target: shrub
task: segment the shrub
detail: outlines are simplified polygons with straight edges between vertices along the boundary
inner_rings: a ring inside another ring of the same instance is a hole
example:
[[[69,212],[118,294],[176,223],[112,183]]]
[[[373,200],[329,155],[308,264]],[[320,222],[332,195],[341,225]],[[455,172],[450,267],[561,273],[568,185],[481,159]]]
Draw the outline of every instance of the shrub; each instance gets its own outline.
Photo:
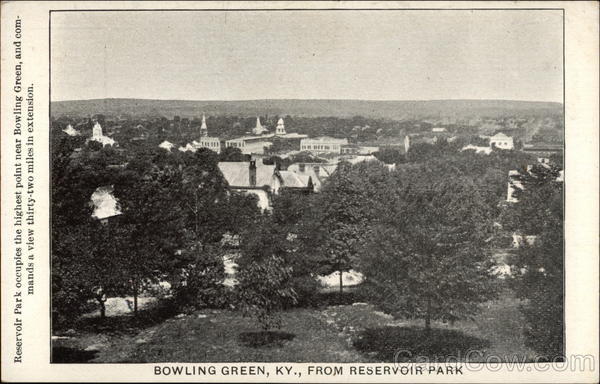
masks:
[[[227,304],[227,299],[225,289],[222,283],[225,276],[223,262],[220,252],[213,248],[206,250],[200,250],[193,263],[184,268],[182,279],[174,291],[175,300],[178,306],[185,312],[190,312],[196,309],[209,307],[218,308],[222,307]]]
[[[257,261],[253,261],[241,269],[238,276],[238,281],[239,303],[244,315],[256,317],[264,331],[274,328],[281,328],[281,318],[278,312],[286,306],[295,304],[297,301],[297,296],[290,284],[291,274],[291,268],[285,266],[283,259],[279,257],[273,256]]]

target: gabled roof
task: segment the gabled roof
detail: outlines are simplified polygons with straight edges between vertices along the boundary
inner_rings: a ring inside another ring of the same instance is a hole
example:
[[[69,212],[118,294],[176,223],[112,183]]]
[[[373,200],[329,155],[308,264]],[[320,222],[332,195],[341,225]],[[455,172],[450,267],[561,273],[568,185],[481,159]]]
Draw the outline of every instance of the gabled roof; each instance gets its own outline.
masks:
[[[250,162],[219,162],[218,166],[225,179],[231,187],[254,187],[271,186],[273,175],[275,171],[275,165],[264,165],[259,160],[256,164],[256,186],[250,186]]]
[[[278,171],[277,174],[280,178],[283,187],[292,188],[309,188],[312,184],[311,177],[306,175],[301,175],[291,171]]]

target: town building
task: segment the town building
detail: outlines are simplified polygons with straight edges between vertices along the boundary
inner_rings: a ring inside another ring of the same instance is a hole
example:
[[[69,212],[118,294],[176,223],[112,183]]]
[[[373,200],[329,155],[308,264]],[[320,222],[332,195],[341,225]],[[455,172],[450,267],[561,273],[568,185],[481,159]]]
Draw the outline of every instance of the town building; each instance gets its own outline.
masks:
[[[501,132],[500,132],[495,135],[491,137],[490,138],[490,147],[495,147],[499,149],[507,150],[511,150],[514,149],[514,143],[513,138]]]
[[[206,148],[211,150],[217,153],[217,154],[221,153],[221,140],[217,137],[212,137],[208,136],[208,127],[207,127],[205,115],[203,113],[202,117],[202,121],[201,126],[199,132],[200,136],[199,141],[193,140],[192,145],[196,150],[202,148]]]
[[[88,143],[90,141],[94,141],[98,142],[104,146],[108,145],[112,146],[118,144],[111,138],[103,135],[103,133],[101,125],[96,121],[92,129],[92,137],[88,139]]]
[[[363,146],[356,144],[346,144],[341,147],[341,154],[346,155],[352,155],[350,154],[359,155],[369,155],[379,151],[379,146]]]
[[[278,135],[285,135],[286,133],[285,129],[284,122],[283,118],[279,118],[276,128],[276,130],[275,134]]]
[[[342,146],[347,145],[349,141],[345,138],[341,139],[329,137],[319,137],[317,138],[306,138],[301,140],[300,147],[300,151],[306,151],[310,152],[314,154],[325,153],[333,153],[340,154],[342,151]]]
[[[274,136],[275,135],[264,135],[260,136],[249,136],[241,137],[225,141],[225,146],[228,147],[239,148],[243,154],[265,154],[265,147],[269,148],[272,144],[271,142],[266,140]]]
[[[221,142],[219,138],[218,137],[214,137],[202,136],[201,138],[200,136],[200,141],[193,141],[192,144],[196,149],[205,148],[209,149],[217,153],[218,155],[221,151]]]
[[[256,126],[252,129],[252,133],[255,135],[261,135],[266,132],[269,131],[264,127],[263,127],[260,121],[260,119],[258,116],[256,119]]]
[[[563,150],[563,144],[535,143],[527,143],[523,145],[522,151],[527,153],[541,157],[547,157],[554,154],[562,154]]]

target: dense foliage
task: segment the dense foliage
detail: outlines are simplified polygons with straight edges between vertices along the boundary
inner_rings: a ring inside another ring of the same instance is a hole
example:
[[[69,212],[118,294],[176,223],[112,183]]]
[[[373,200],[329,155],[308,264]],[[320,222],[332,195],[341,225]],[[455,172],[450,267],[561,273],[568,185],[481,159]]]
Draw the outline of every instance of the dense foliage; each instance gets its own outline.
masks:
[[[564,319],[564,239],[563,182],[559,181],[560,169],[557,165],[553,164],[547,167],[541,165],[535,166],[528,171],[523,171],[518,178],[524,189],[517,189],[514,195],[518,201],[511,206],[504,219],[505,225],[523,238],[529,237],[532,241],[524,241],[512,260],[514,276],[513,287],[518,297],[524,299],[522,311],[527,321],[526,336],[529,346],[551,359],[564,355]]]

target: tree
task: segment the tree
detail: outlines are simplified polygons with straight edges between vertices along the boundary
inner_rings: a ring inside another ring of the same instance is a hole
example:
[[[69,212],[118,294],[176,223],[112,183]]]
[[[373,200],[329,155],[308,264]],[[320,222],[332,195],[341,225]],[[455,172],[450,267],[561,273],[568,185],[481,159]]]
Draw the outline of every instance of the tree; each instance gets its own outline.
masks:
[[[381,194],[380,184],[390,175],[386,167],[376,163],[360,163],[353,166],[348,163],[341,163],[335,172],[328,180],[319,197],[317,206],[321,207],[319,220],[318,224],[321,232],[328,235],[318,243],[319,247],[317,251],[322,254],[330,268],[329,273],[336,271],[340,274],[340,294],[343,293],[342,275],[353,267],[358,253],[358,246],[365,229],[376,216],[373,204],[380,199],[385,199]]]
[[[96,275],[94,268],[92,246],[94,237],[98,236],[98,222],[91,217],[92,213],[90,198],[97,186],[106,184],[110,177],[103,151],[95,152],[88,150],[84,147],[77,158],[73,157],[74,150],[84,145],[84,139],[80,137],[71,137],[53,128],[52,137],[52,181],[51,200],[52,208],[51,215],[52,298],[53,320],[54,327],[73,321],[90,308],[87,304],[88,300],[94,298],[94,287]]]
[[[431,161],[423,164],[404,168],[394,173],[384,188],[385,199],[378,200],[381,204],[376,210],[380,218],[369,226],[363,239],[359,261],[360,269],[366,276],[373,298],[385,308],[406,317],[424,319],[426,332],[431,328],[431,321],[437,319],[454,320],[471,316],[478,310],[478,304],[494,297],[493,277],[489,272],[492,262],[486,249],[486,240],[491,232],[492,217],[488,207],[483,201],[471,179],[451,168],[446,168],[444,161]]]
[[[374,153],[374,155],[378,160],[382,161],[387,164],[394,164],[401,163],[405,162],[405,156],[398,148],[389,147],[385,148],[381,148],[378,152]]]
[[[115,182],[114,194],[121,206],[122,214],[115,220],[109,223],[109,240],[112,248],[105,252],[112,266],[103,276],[116,283],[111,285],[114,290],[132,294],[134,299],[134,314],[138,311],[137,299],[146,281],[156,281],[163,275],[167,274],[180,266],[179,261],[175,256],[177,251],[185,246],[186,237],[182,235],[185,228],[185,216],[181,206],[173,201],[171,193],[182,189],[181,180],[181,171],[174,167],[160,167],[142,158],[129,162]]]
[[[550,358],[564,355],[563,332],[564,298],[563,294],[564,282],[564,248],[563,225],[564,221],[563,194],[563,183],[558,180],[560,168],[554,165],[549,167],[536,165],[527,172],[522,172],[519,179],[524,189],[517,189],[514,195],[518,201],[509,207],[504,218],[506,228],[525,238],[530,236],[536,240],[530,244],[526,241],[516,252],[512,260],[514,277],[512,285],[518,297],[524,300],[521,309],[526,319],[525,335],[528,346]]]
[[[224,148],[223,148],[219,156],[219,161],[233,161],[238,162],[245,161],[245,156],[241,151],[239,148],[230,147],[226,147]]]
[[[175,292],[175,297],[179,306],[189,310],[206,307],[222,306],[226,300],[226,295],[222,283],[225,276],[224,266],[222,258],[222,251],[219,246],[212,245],[207,247],[197,243],[182,252],[188,253],[183,256],[192,261],[183,269],[180,278],[181,282]]]
[[[264,330],[281,327],[281,319],[278,312],[291,303],[296,303],[296,295],[289,282],[291,275],[291,268],[286,266],[284,260],[280,257],[272,255],[259,260],[255,260],[241,269],[238,274],[238,279],[239,283],[238,287],[240,308],[246,316],[254,316],[259,322]]]

